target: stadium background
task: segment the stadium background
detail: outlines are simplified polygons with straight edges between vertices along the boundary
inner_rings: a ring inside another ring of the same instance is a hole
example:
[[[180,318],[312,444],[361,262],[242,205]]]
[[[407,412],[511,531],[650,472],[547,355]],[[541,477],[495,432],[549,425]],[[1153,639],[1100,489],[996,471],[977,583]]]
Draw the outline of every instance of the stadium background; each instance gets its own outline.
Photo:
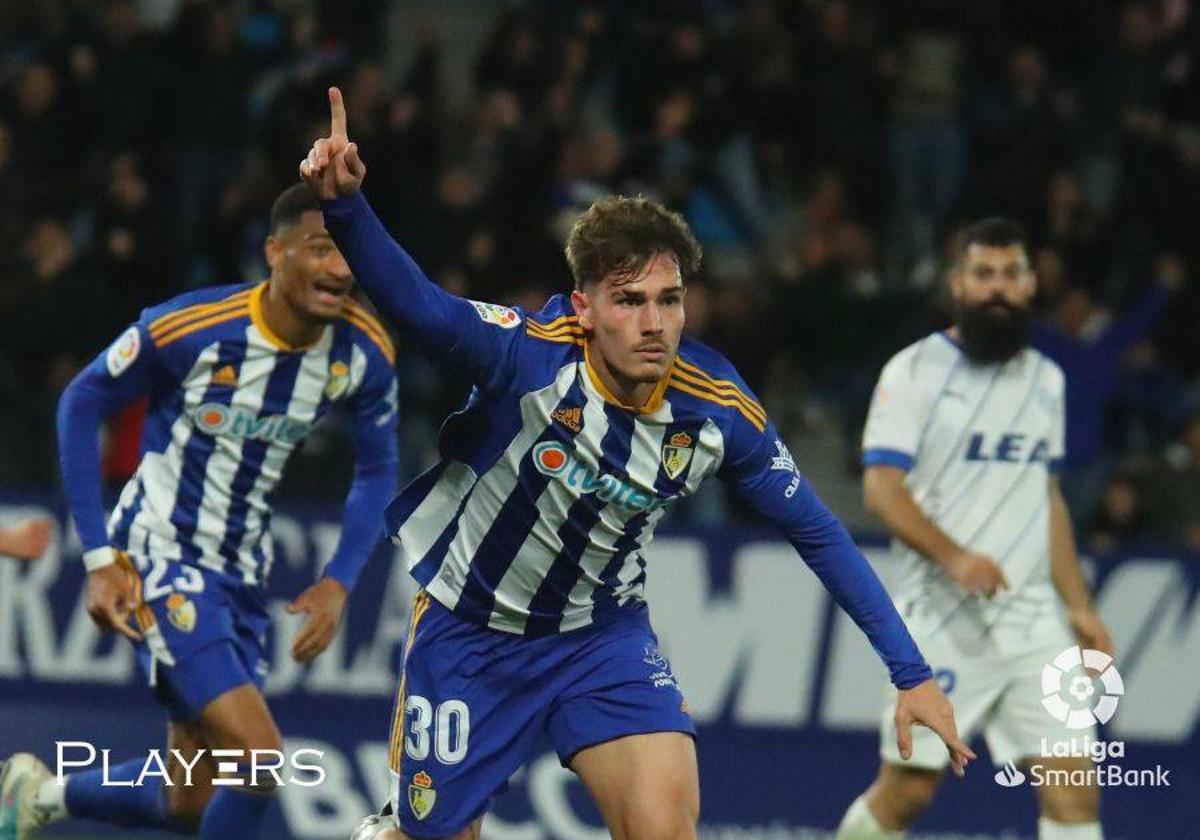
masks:
[[[193,287],[266,276],[260,253],[268,207],[326,120],[324,88],[334,81],[346,92],[351,130],[371,168],[367,192],[390,228],[444,287],[493,302],[535,304],[567,283],[559,243],[574,214],[604,192],[645,192],[683,211],[706,247],[706,272],[688,294],[689,329],[730,356],[765,403],[817,489],[869,544],[879,527],[861,508],[855,463],[862,418],[879,365],[901,346],[944,323],[943,257],[961,221],[997,211],[1019,217],[1030,228],[1039,283],[1037,342],[1063,365],[1069,380],[1068,466],[1063,476],[1082,544],[1098,569],[1103,614],[1115,626],[1129,693],[1109,734],[1131,741],[1129,767],[1162,763],[1176,773],[1171,791],[1110,791],[1104,820],[1122,838],[1186,836],[1198,781],[1200,606],[1195,603],[1200,535],[1200,282],[1200,240],[1193,232],[1200,196],[1200,12],[1191,1],[802,2],[733,0],[491,3],[483,0],[97,0],[3,0],[0,20],[0,517],[40,508],[62,516],[51,424],[56,398],[70,376],[148,305]],[[716,487],[673,517],[674,549],[660,548],[655,614],[684,689],[701,708],[706,832],[711,836],[821,836],[874,770],[872,722],[883,672],[853,640],[844,641],[811,577]],[[81,609],[77,543],[66,526],[46,559],[27,569],[0,564],[0,754],[27,745],[52,758],[54,739],[89,738],[120,752],[159,746],[161,725],[135,681],[128,653],[96,640]],[[290,793],[274,836],[340,837],[345,819],[379,799],[370,744],[384,739],[405,586],[382,552],[353,601],[343,652],[305,673],[277,657],[273,700],[287,733],[326,741],[346,763],[319,814]],[[332,525],[349,477],[346,428],[331,422],[294,458],[277,527],[289,558],[271,583],[279,599],[297,593],[329,551]],[[923,828],[972,835],[1031,835],[1031,796],[997,787],[982,763],[965,785],[947,787]],[[464,386],[400,344],[403,466],[410,476],[431,462],[438,422],[463,398]],[[583,837],[581,792],[543,762],[500,805],[513,837]],[[115,420],[106,441],[105,478],[114,490],[136,466],[137,408]]]

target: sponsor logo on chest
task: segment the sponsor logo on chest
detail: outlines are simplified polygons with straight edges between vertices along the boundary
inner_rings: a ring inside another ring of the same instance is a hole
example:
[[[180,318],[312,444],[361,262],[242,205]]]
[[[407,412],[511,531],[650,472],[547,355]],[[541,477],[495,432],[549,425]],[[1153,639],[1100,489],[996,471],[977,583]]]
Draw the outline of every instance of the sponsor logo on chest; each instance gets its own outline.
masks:
[[[533,463],[538,473],[557,480],[580,494],[595,493],[600,500],[636,513],[646,511],[661,504],[661,499],[639,489],[628,481],[611,474],[596,471],[583,462],[563,444],[556,441],[538,443],[532,450]]]

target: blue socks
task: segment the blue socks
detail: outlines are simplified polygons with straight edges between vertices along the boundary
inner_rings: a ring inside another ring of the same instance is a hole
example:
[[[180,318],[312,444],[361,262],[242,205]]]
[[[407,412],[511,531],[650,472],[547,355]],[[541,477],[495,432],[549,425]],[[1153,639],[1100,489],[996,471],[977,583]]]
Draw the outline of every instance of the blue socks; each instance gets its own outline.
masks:
[[[268,809],[273,800],[272,796],[253,793],[241,788],[218,787],[204,812],[201,830],[201,840],[254,840],[258,837]]]
[[[91,770],[69,775],[66,782],[65,799],[66,808],[71,817],[85,818],[111,824],[148,827],[169,827],[164,791],[164,779],[160,776],[148,776],[141,786],[102,786],[103,770]],[[134,760],[108,768],[108,781],[135,781],[141,773],[145,764],[145,760]]]

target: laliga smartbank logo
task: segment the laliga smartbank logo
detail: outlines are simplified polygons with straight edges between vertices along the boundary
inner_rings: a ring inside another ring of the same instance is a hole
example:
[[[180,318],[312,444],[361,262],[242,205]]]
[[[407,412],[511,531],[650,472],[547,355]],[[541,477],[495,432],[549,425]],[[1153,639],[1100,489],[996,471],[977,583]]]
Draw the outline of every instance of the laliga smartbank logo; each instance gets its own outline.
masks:
[[[1080,737],[1052,738],[1043,736],[1040,741],[1040,756],[1031,755],[1024,772],[1011,760],[993,776],[996,783],[1005,787],[1017,787],[1029,779],[1031,786],[1058,785],[1109,787],[1170,787],[1169,771],[1156,764],[1153,769],[1126,769],[1112,759],[1125,759],[1125,742],[1098,740],[1085,731]],[[1050,716],[1071,731],[1090,730],[1097,724],[1111,720],[1125,691],[1124,684],[1111,656],[1101,651],[1073,646],[1062,651],[1043,668],[1041,682],[1042,706]],[[1067,767],[1071,762],[1056,762],[1053,767],[1039,759],[1089,759],[1094,766]]]
[[[136,778],[113,779],[110,775],[110,749],[97,750],[91,743],[78,741],[56,741],[56,783],[61,786],[70,772],[96,768],[97,762],[102,773],[101,782],[102,787],[140,787],[153,778],[161,778],[165,786],[192,787],[193,773],[205,758],[214,766],[216,775],[210,780],[213,786],[238,786],[281,787],[285,786],[316,787],[325,782],[326,772],[319,762],[323,759],[323,751],[306,748],[287,753],[271,749],[200,749],[190,756],[177,749],[170,749],[165,757],[159,749],[150,750]],[[182,781],[171,777],[168,767],[172,759],[183,771]]]

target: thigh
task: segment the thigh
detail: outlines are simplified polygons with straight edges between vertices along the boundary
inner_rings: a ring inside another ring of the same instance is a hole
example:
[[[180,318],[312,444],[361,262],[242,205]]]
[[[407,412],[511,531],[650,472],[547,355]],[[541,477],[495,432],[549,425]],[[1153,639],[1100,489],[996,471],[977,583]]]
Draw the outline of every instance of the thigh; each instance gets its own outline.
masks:
[[[690,735],[677,732],[658,732],[619,738],[581,750],[571,759],[570,767],[577,773],[594,800],[613,838],[672,838],[693,836],[700,809],[698,773],[694,741]]]
[[[244,684],[225,692],[210,702],[202,709],[197,722],[204,739],[210,748],[216,750],[282,750],[282,737],[262,695],[254,685]]]
[[[400,828],[409,836],[442,838],[464,836],[486,811],[494,797],[506,788],[509,777],[526,761],[544,724],[547,705],[545,666],[534,654],[538,648],[521,637],[469,624],[421,592],[415,604],[393,718],[389,754],[392,811]]]
[[[1055,744],[1068,745],[1088,738],[1095,740],[1097,732],[1093,724],[1074,729],[1057,712],[1068,709],[1086,708],[1094,697],[1076,698],[1071,695],[1071,673],[1060,679],[1059,690],[1048,693],[1060,695],[1061,703],[1043,703],[1048,687],[1044,681],[1044,673],[1058,654],[1073,644],[1065,626],[1056,632],[1045,634],[1018,653],[1006,658],[1006,687],[993,718],[984,730],[992,760],[998,765],[1032,759],[1040,760],[1044,753],[1053,753]]]

